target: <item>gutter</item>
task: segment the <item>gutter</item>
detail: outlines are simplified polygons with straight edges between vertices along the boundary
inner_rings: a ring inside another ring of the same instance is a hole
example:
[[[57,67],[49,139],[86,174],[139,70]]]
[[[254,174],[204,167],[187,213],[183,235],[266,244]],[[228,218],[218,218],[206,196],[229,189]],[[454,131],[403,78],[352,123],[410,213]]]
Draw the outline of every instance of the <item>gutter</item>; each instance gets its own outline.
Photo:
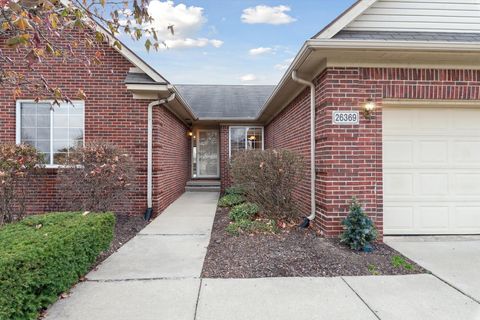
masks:
[[[315,87],[314,83],[303,79],[298,77],[296,70],[293,70],[291,74],[292,79],[297,82],[301,84],[306,85],[310,87],[310,181],[310,191],[311,211],[309,216],[304,218],[304,220],[300,226],[302,228],[307,228],[312,220],[314,220],[316,216],[316,200],[315,202],[316,186],[315,153],[315,130],[316,98],[316,94]]]
[[[176,93],[172,92],[170,96],[164,99],[159,100],[151,102],[148,106],[148,124],[147,159],[147,207],[146,211],[144,215],[144,219],[148,221],[152,217],[153,213],[153,107],[161,107],[175,99]]]

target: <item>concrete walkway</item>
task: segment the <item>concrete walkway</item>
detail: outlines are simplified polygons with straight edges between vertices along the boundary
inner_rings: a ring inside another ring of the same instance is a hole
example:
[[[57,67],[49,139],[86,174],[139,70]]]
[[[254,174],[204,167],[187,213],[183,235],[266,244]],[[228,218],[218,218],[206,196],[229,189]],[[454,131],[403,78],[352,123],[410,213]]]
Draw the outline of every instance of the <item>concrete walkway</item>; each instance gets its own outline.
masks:
[[[136,236],[103,262],[98,269],[88,274],[85,281],[75,287],[68,298],[58,301],[48,310],[46,319],[54,320],[160,320],[193,319],[195,314],[203,263],[209,241],[218,199],[218,193],[190,192],[184,194]]]
[[[313,278],[222,279],[200,279],[201,271],[209,240],[218,198],[217,193],[186,193],[141,232],[107,260],[96,270],[87,275],[87,280],[73,288],[69,297],[54,304],[48,311],[46,319],[51,320],[128,320],[245,320],[307,320],[320,319],[393,320],[398,319],[441,320],[445,319],[480,320],[480,306],[478,302],[432,275]]]
[[[386,237],[385,242],[392,247],[425,268],[444,281],[448,283],[478,302],[480,302],[480,236],[417,236],[413,237]]]

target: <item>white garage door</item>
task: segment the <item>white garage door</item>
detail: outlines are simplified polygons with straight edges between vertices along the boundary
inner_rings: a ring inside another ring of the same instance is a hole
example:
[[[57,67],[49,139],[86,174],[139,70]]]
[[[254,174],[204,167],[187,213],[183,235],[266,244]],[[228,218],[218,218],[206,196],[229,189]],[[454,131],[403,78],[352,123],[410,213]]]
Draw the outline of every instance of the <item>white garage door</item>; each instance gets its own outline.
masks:
[[[384,108],[383,113],[384,208],[384,234],[480,234],[480,109],[422,108]]]

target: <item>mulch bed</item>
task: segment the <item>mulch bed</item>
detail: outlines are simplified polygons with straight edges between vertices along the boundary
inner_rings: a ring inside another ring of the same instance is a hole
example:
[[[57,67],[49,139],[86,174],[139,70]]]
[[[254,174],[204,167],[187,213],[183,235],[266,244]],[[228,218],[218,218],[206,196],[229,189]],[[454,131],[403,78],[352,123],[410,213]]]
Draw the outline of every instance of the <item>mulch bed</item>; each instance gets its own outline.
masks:
[[[278,234],[244,234],[237,236],[230,235],[225,230],[229,222],[227,209],[218,208],[216,215],[209,246],[202,273],[202,277],[209,278],[248,278],[271,277],[319,277],[377,275],[394,275],[424,273],[428,272],[405,257],[406,262],[412,265],[412,269],[408,270],[403,267],[396,267],[392,265],[392,257],[402,255],[385,244],[378,243],[374,245],[373,253],[355,252],[340,243],[338,239],[325,239],[316,234],[314,230],[310,229],[303,230],[296,227],[281,230]]]
[[[112,242],[109,249],[100,254],[95,263],[94,267],[98,266],[102,262],[132,238],[146,226],[149,222],[144,220],[142,215],[134,215],[116,214],[116,222],[113,241]]]

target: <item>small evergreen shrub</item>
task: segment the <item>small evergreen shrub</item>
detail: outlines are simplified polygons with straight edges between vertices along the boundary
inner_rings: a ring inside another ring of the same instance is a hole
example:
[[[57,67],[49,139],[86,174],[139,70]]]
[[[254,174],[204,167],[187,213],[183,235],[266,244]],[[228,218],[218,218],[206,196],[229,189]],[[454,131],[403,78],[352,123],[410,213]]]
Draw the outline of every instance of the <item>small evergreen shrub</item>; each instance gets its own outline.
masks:
[[[244,195],[245,194],[245,190],[242,187],[238,186],[233,186],[231,187],[226,189],[225,193],[228,194]]]
[[[242,195],[234,194],[228,194],[222,197],[221,197],[218,203],[219,206],[222,207],[232,207],[234,206],[242,203],[246,201]]]
[[[229,216],[230,220],[234,221],[238,221],[247,219],[251,219],[260,211],[259,206],[253,203],[251,203],[247,202],[247,203],[240,204],[233,207],[229,213]]]
[[[37,319],[39,311],[57,300],[59,294],[67,290],[78,281],[80,277],[87,273],[99,254],[108,248],[113,237],[115,218],[113,214],[108,213],[102,214],[52,213],[43,215],[27,217],[20,222],[9,224],[0,229],[0,319]]]
[[[232,222],[227,226],[226,230],[229,234],[237,236],[243,233],[274,233],[278,232],[278,228],[274,220],[253,220],[243,219],[238,221]]]
[[[352,249],[357,251],[362,250],[376,239],[378,234],[373,222],[364,212],[360,204],[354,196],[351,203],[349,215],[342,222],[344,229],[344,231],[341,236],[341,242],[347,244]]]

